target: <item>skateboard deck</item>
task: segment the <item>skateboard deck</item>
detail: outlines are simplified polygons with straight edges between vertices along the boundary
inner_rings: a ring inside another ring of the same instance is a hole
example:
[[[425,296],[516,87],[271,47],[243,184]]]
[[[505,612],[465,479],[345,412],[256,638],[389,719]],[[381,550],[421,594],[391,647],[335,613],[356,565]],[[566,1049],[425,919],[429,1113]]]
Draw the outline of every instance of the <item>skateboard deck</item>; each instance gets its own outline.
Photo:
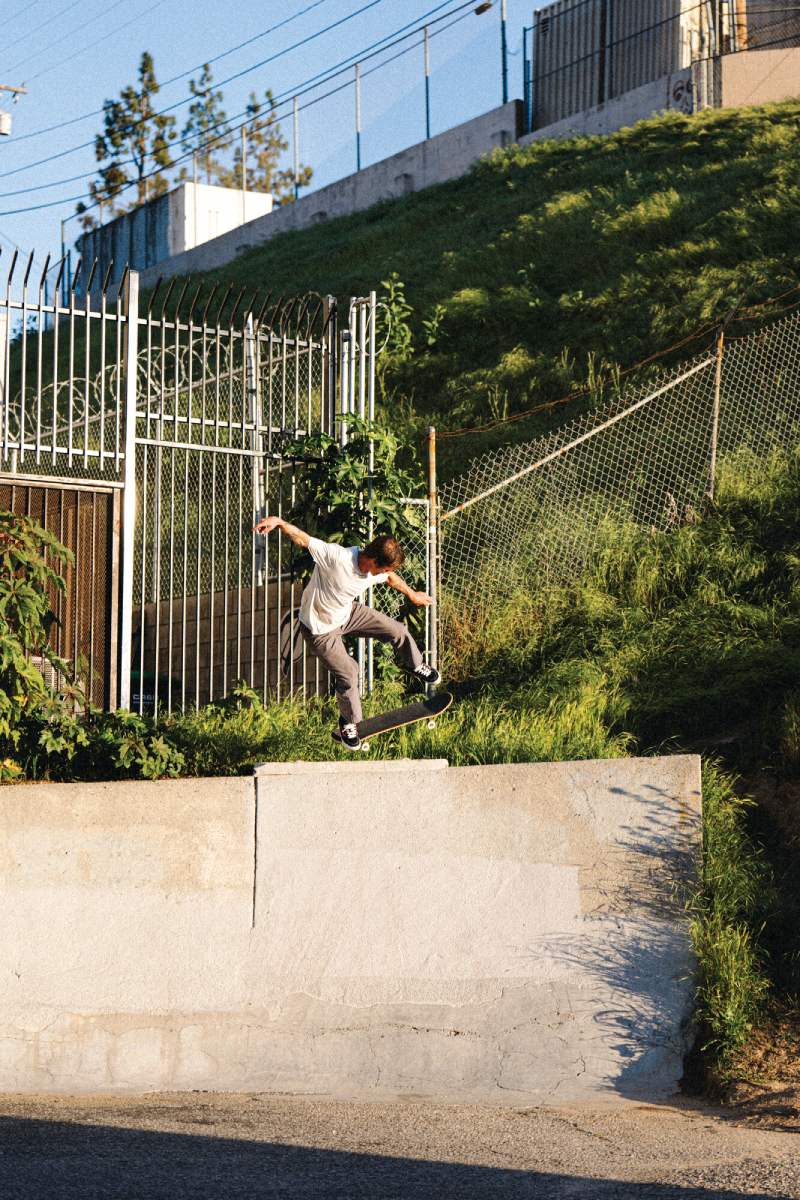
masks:
[[[453,695],[447,692],[442,692],[433,696],[416,701],[397,709],[363,720],[357,724],[358,734],[362,741],[362,749],[368,744],[370,738],[426,719],[432,727],[437,718],[453,704]],[[342,740],[335,729],[331,736],[337,741]]]

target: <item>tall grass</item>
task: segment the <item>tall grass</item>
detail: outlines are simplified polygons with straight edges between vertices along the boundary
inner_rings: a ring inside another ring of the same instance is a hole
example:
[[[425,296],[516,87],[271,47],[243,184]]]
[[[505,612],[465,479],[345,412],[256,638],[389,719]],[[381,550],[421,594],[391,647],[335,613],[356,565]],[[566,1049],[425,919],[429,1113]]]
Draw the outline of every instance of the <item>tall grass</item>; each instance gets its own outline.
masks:
[[[698,964],[696,999],[701,1048],[718,1073],[723,1075],[732,1055],[744,1044],[761,1012],[770,986],[760,934],[776,902],[770,871],[763,856],[746,832],[745,812],[754,803],[736,793],[736,779],[712,762],[705,763],[703,773],[703,802],[704,810],[703,853],[697,890],[689,903],[692,937]]]
[[[398,428],[400,420],[417,431],[432,420],[445,429],[460,429],[533,407],[586,385],[588,405],[597,400],[596,380],[603,368],[628,367],[725,314],[746,293],[748,306],[797,285],[796,250],[800,189],[796,165],[796,132],[800,103],[789,102],[748,109],[665,115],[606,137],[541,142],[498,150],[462,178],[370,210],[276,238],[242,256],[207,278],[289,294],[308,288],[341,296],[364,293],[395,272],[406,286],[412,345],[382,358],[383,403]],[[464,456],[512,438],[528,437],[562,418],[560,409],[520,424],[441,447],[443,470],[458,471]]]

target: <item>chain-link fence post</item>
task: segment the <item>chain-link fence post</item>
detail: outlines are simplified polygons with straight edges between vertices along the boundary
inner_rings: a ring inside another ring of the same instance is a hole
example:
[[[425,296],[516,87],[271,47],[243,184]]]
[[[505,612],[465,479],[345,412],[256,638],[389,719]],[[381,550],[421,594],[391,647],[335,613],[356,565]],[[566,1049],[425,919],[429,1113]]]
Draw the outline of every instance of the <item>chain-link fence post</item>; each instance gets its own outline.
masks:
[[[724,352],[724,329],[720,329],[717,337],[712,426],[710,454],[709,485],[708,494],[710,499],[714,499],[719,427],[722,371]]]

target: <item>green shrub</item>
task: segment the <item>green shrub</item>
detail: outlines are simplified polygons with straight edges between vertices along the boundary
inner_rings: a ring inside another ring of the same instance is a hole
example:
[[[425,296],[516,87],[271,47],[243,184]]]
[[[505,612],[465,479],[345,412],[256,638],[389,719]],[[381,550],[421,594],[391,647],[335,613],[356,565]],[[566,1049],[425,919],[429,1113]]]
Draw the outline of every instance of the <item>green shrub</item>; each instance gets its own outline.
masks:
[[[698,889],[689,904],[692,937],[698,964],[697,1016],[703,1049],[722,1073],[733,1052],[744,1044],[754,1024],[762,1012],[769,985],[764,953],[759,946],[759,937],[775,903],[774,887],[764,857],[748,836],[745,825],[746,811],[754,802],[736,794],[734,777],[722,771],[717,763],[705,763],[703,774],[703,852]]]
[[[48,642],[55,618],[50,603],[51,594],[64,590],[64,582],[56,568],[73,560],[71,553],[50,534],[29,518],[9,512],[0,512],[0,783],[25,775],[25,766],[18,760],[22,724],[33,713],[43,719],[40,735],[43,748],[60,749],[56,727],[60,720],[69,720],[64,701],[45,681],[40,665],[46,662],[62,676],[73,700],[80,697],[66,682],[69,675],[67,664],[55,656]]]

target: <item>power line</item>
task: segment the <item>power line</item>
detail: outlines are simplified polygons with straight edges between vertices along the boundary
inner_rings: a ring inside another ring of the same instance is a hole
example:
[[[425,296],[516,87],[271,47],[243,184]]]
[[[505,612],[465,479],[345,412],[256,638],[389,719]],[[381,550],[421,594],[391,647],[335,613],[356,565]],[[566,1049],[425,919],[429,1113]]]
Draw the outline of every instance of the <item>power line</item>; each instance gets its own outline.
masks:
[[[355,61],[366,62],[377,55],[386,51],[420,31],[420,25],[408,31],[408,26],[402,26],[397,30],[379,39],[362,50],[354,53],[331,68],[327,68],[299,84],[290,88],[273,98],[273,113],[278,117],[278,109],[281,104],[312,91],[315,87],[323,85],[350,68]],[[251,111],[247,108],[231,117],[210,127],[210,132],[219,129],[221,137],[225,132],[233,133],[253,122]],[[84,171],[77,175],[48,183],[0,193],[0,198],[21,195],[86,179]],[[453,1],[444,1],[418,19],[432,25],[472,5],[473,0],[467,0],[456,8],[431,21],[432,14]],[[351,85],[349,81],[300,107],[301,112]],[[13,212],[33,211],[39,208],[53,207],[60,203],[68,203],[73,199],[83,199],[82,195]],[[364,78],[394,61],[407,52],[405,50],[364,73]],[[193,151],[189,151],[174,160],[168,170],[191,158]],[[449,24],[434,32],[431,36],[444,32],[463,18],[459,16]],[[116,160],[119,167],[133,164],[134,159]],[[235,121],[244,118],[238,126],[225,128],[230,120]],[[218,139],[212,138],[202,145],[211,145]],[[149,178],[161,171],[154,171],[144,178]],[[137,180],[132,180],[126,187],[134,186]],[[122,188],[118,195],[127,188]]]
[[[403,27],[400,32],[401,36],[378,49],[372,49],[379,43],[351,55],[335,67],[319,73],[302,84],[283,93],[276,99],[273,111],[277,119],[279,106],[307,93],[340,75],[356,61],[365,62],[388,50],[417,33],[421,32],[421,25],[408,31]],[[428,25],[447,20],[447,18],[461,14],[456,20],[439,30],[435,30],[431,36],[444,32],[470,13],[464,11],[472,8],[475,0],[464,0],[459,5],[432,21],[429,20],[429,13],[419,19],[425,21]],[[82,194],[36,205],[1,212],[0,216],[14,215],[52,208],[83,200],[86,194]],[[351,80],[346,82],[301,106],[300,111],[304,111],[352,85]],[[233,122],[241,120],[238,125],[229,126],[228,132],[232,134],[253,122],[253,116],[247,109],[232,118]],[[132,180],[117,192],[117,197],[130,188],[163,172],[158,168],[139,179]],[[174,160],[171,166],[173,168],[190,159],[195,151],[188,151]],[[387,64],[382,62],[366,72],[365,76],[373,73]],[[99,200],[87,205],[85,211],[101,207]],[[450,0],[438,5],[434,12],[445,6]],[[394,35],[387,35],[379,42],[385,42]],[[217,123],[211,130],[220,128],[221,123]],[[45,186],[58,186],[57,183]],[[41,190],[37,188],[24,190]],[[10,196],[16,193],[5,193]],[[410,46],[409,51],[416,47]],[[82,174],[79,178],[85,178]],[[286,115],[289,111],[287,106]]]
[[[85,46],[81,47],[71,55],[60,61],[59,65],[69,62],[91,49],[115,36],[124,29],[140,20],[163,5],[167,0],[157,0],[154,4],[122,24],[115,27],[115,29]],[[30,83],[44,75],[49,73],[53,69],[48,67],[41,70],[29,78]]]
[[[246,40],[215,56],[164,81],[160,86],[161,90],[203,68],[206,64],[211,65],[257,41],[300,18],[330,0],[316,0],[304,8]],[[15,136],[15,143],[34,138],[81,122],[103,113],[103,108],[27,133]]]
[[[216,87],[221,87],[307,44],[326,33],[344,24],[386,0],[369,0],[362,7],[318,31],[309,35],[282,51],[276,53],[257,63],[252,65],[217,83]],[[96,140],[92,139],[79,145],[25,165],[0,174],[1,179],[56,160],[90,147],[94,146]],[[190,96],[162,109],[151,116],[165,115],[191,102],[194,97]],[[143,121],[130,123],[129,130],[137,128]]]
[[[3,50],[7,51],[46,27],[51,26],[53,22],[82,2],[82,0],[71,0],[71,2],[32,30],[30,30],[15,41],[5,46]]]
[[[437,20],[443,20],[454,13],[470,6],[471,0],[466,0],[456,8],[432,21],[429,19],[454,0],[440,0],[440,2],[414,22],[410,22],[389,34],[375,41],[361,51],[350,55],[344,60],[332,68],[327,68],[306,80],[297,87],[290,88],[279,95],[276,99],[276,104],[285,98],[295,95],[301,90],[307,90],[314,81],[323,82],[357,60],[364,61],[370,57],[370,52],[374,51],[384,43],[398,37],[411,28],[410,37],[419,26],[420,21],[432,24]],[[0,197],[4,197],[21,194],[36,190],[59,186],[85,178],[85,171],[77,175],[48,183],[11,191],[0,193]],[[65,151],[24,167],[20,167],[0,174],[0,179],[17,174],[23,170],[43,165],[88,146],[94,146],[96,142],[93,140],[71,150]],[[130,165],[134,160],[127,159],[118,161],[119,166]],[[137,128],[143,121],[137,121],[130,124],[129,131]],[[373,0],[365,7],[370,7],[383,2],[383,0]],[[169,107],[151,115],[157,116],[170,111]],[[245,117],[246,109],[231,119],[237,120],[239,116]],[[217,86],[221,87],[231,80],[223,80]],[[212,129],[221,128],[221,123],[217,123]],[[263,63],[247,69],[254,70]],[[189,97],[187,101],[180,102],[185,103],[193,98]],[[280,53],[272,57],[280,57]],[[248,72],[239,72],[240,75]]]
[[[15,21],[30,9],[36,6],[41,0],[31,0],[31,2],[24,5],[14,13],[3,17],[7,25],[14,21]]]
[[[26,58],[17,63],[16,65],[8,69],[8,73],[15,73],[22,67],[37,57],[63,42],[63,34],[46,45],[35,51]],[[127,0],[117,0],[109,7],[104,9],[101,15],[106,16]],[[26,82],[30,82],[39,75],[27,78]],[[59,61],[70,61],[68,59]],[[80,30],[77,32],[84,32]]]

